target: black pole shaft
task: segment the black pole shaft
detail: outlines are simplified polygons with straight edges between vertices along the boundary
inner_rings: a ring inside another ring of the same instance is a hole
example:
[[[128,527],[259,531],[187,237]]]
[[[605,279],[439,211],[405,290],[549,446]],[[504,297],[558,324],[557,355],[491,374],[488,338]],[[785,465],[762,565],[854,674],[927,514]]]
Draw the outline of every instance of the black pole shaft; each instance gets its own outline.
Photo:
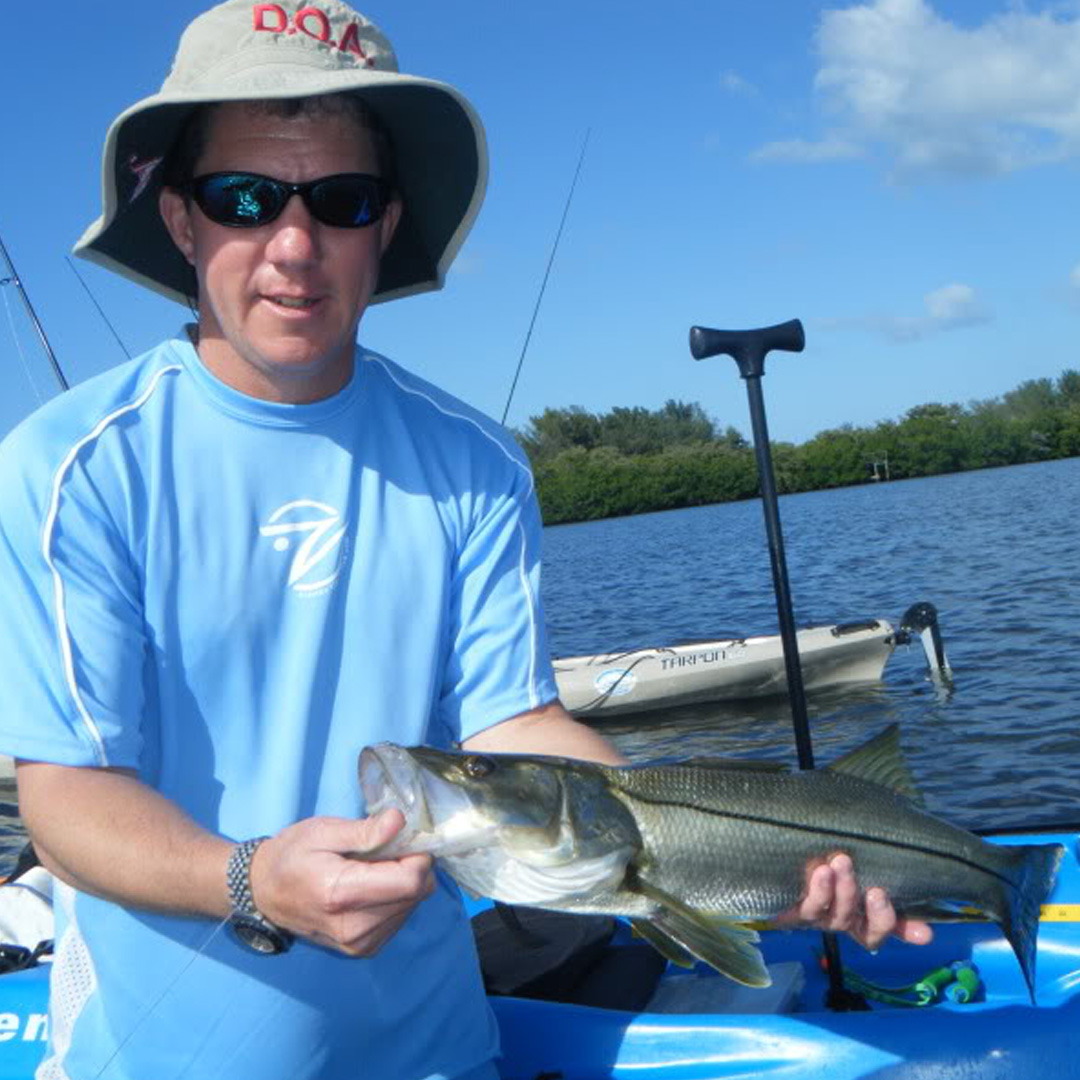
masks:
[[[799,658],[795,623],[787,569],[765,410],[759,373],[745,374],[754,442],[781,634],[792,718],[800,770],[814,769],[814,761],[804,686]],[[830,1007],[839,1010],[849,1010],[858,999],[845,987],[838,939],[835,933],[823,931],[822,941],[829,987],[827,1000]]]
[[[691,354],[698,360],[724,352],[736,360],[742,378],[746,381],[753,436],[783,649],[789,698],[800,769],[814,769],[814,761],[786,562],[761,382],[766,354],[773,348],[796,352],[802,351],[805,341],[802,325],[797,319],[757,330],[726,331],[695,327],[690,330]],[[822,934],[829,984],[827,1002],[831,1008],[842,1011],[866,1006],[864,1001],[845,989],[838,942],[835,933],[826,931]]]
[[[30,300],[22,284],[16,269],[1,238],[0,239],[0,252],[11,271],[10,281],[15,285],[26,308],[57,379],[62,390],[66,391],[70,387],[57,360]]]
[[[803,770],[815,768],[801,667],[799,661],[795,622],[787,570],[765,411],[759,374],[745,375],[755,449],[783,650],[789,697],[799,765]]]

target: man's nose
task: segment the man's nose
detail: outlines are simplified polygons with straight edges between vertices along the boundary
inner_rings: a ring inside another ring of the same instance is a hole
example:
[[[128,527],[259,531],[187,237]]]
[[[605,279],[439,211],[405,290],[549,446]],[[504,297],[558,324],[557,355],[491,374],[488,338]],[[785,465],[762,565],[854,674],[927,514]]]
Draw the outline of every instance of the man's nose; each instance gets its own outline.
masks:
[[[267,244],[267,256],[270,261],[280,263],[307,263],[318,258],[320,251],[320,225],[312,216],[300,195],[294,194],[288,200],[281,214],[271,225],[273,232]]]

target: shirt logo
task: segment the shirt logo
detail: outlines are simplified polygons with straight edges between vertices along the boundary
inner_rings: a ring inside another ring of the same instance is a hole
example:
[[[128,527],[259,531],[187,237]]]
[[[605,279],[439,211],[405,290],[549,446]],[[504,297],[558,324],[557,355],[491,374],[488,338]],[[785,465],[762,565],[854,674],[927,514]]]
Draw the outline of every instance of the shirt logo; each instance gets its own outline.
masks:
[[[295,549],[289,569],[288,586],[297,593],[309,594],[327,590],[336,583],[342,569],[347,547],[343,542],[346,530],[339,512],[329,505],[306,499],[291,501],[277,509],[260,529],[260,535],[273,539],[274,550],[284,553]]]

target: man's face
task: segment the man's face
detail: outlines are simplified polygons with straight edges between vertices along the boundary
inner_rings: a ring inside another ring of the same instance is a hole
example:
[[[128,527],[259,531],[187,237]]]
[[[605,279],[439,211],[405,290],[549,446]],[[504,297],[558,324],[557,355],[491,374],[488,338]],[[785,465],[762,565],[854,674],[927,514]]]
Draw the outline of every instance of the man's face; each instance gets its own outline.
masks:
[[[315,221],[299,196],[292,197],[278,219],[260,227],[238,228],[216,224],[176,193],[166,190],[161,197],[162,213],[174,241],[195,268],[199,287],[199,351],[204,363],[223,381],[246,394],[269,400],[297,403],[327,398],[343,387],[351,375],[357,325],[376,285],[380,257],[390,241],[400,213],[400,204],[394,201],[376,224],[360,229],[336,228]],[[212,117],[206,148],[196,166],[195,175],[232,170],[255,172],[286,181],[301,182],[340,173],[378,173],[376,154],[369,134],[347,113],[322,113],[285,119],[235,103],[219,106]]]

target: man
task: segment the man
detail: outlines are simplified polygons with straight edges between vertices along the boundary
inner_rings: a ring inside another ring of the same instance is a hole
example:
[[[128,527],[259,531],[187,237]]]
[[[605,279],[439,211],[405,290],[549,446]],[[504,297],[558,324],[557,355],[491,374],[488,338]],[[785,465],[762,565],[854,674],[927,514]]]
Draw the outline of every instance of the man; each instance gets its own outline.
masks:
[[[228,0],[191,23],[162,92],[130,108],[111,128],[105,149],[105,212],[76,250],[168,296],[193,299],[199,322],[145,356],[78,387],[22,424],[0,451],[0,571],[10,593],[0,620],[5,675],[0,748],[17,757],[20,807],[41,859],[59,878],[49,1049],[39,1077],[491,1078],[498,1045],[457,892],[421,856],[364,864],[344,856],[382,844],[402,826],[397,813],[365,820],[354,774],[358,750],[380,740],[621,760],[614,748],[558,706],[538,599],[539,522],[527,463],[508,435],[466,406],[355,343],[368,304],[439,286],[480,205],[487,171],[482,129],[470,105],[451,87],[398,73],[391,46],[374,26],[337,0],[307,6]],[[884,897],[861,926],[849,860],[814,870],[800,915],[878,942],[896,923]]]

